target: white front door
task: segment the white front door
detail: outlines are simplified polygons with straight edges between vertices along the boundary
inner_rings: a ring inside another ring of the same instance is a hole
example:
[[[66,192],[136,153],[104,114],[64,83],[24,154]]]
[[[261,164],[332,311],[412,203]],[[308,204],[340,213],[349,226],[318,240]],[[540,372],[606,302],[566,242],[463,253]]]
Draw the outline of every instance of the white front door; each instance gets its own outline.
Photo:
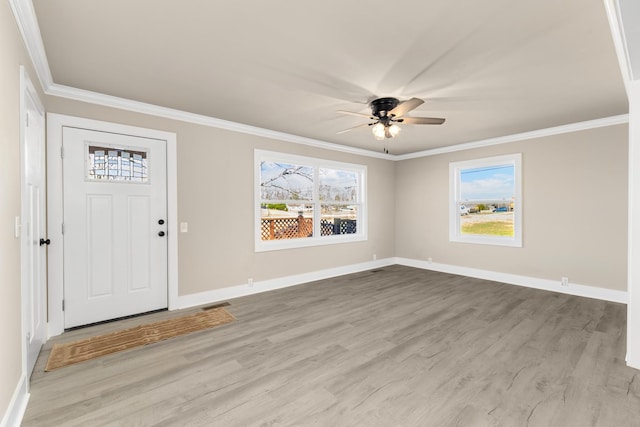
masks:
[[[24,328],[26,335],[27,349],[26,353],[27,375],[31,374],[44,341],[46,332],[46,249],[48,242],[46,235],[46,211],[44,113],[35,90],[24,72],[23,105],[24,120],[22,128],[23,136],[23,163],[22,168],[23,174],[22,197],[21,245],[24,318]]]
[[[168,306],[167,275],[167,222],[166,141],[77,128],[63,127],[64,290],[64,327],[68,328],[164,308]]]

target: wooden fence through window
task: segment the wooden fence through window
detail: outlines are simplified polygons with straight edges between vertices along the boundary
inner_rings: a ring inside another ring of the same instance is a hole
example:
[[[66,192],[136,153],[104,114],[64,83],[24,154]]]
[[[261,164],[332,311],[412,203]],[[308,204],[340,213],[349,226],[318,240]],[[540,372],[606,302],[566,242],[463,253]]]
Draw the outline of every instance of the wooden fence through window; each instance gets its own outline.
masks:
[[[261,223],[261,240],[273,240],[312,237],[313,233],[313,219],[300,216],[293,218],[262,218]],[[333,222],[325,220],[321,220],[321,235],[325,236],[337,234],[353,234],[357,232],[356,220],[334,218]]]

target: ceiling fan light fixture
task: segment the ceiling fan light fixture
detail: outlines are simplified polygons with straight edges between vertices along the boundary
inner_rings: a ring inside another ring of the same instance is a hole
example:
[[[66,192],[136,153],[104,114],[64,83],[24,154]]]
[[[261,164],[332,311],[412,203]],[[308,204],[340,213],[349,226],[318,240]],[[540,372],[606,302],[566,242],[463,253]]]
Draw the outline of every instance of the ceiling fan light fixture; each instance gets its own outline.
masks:
[[[424,101],[414,97],[402,102],[401,103],[397,98],[387,97],[375,99],[370,102],[371,114],[366,114],[358,112],[339,110],[337,112],[354,116],[367,118],[373,121],[337,132],[338,135],[360,127],[370,126],[375,140],[382,140],[394,138],[400,133],[401,129],[396,123],[410,124],[431,125],[440,125],[446,122],[444,118],[405,116],[408,113],[412,111],[424,103]]]
[[[376,140],[383,140],[385,137],[386,129],[384,125],[379,122],[372,126],[372,132]]]

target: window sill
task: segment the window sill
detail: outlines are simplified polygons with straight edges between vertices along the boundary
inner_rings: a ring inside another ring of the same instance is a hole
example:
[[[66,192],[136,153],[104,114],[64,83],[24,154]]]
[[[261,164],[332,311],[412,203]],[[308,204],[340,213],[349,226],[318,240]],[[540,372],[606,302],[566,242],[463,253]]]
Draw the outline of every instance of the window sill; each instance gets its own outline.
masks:
[[[506,238],[492,237],[473,235],[467,236],[450,236],[450,242],[464,243],[477,244],[498,246],[515,247],[522,247],[522,243],[521,239],[517,238]]]
[[[320,238],[304,238],[294,239],[257,241],[255,244],[255,252],[263,252],[299,248],[321,246],[344,243],[366,241],[368,236],[361,234],[354,234],[352,235],[344,235],[324,236]]]

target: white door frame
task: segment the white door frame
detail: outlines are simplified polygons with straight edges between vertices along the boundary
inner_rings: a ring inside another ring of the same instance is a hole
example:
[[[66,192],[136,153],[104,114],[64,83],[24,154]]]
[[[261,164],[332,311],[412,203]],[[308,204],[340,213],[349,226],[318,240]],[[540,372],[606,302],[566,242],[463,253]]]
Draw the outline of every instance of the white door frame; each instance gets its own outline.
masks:
[[[63,236],[62,232],[63,216],[63,202],[62,147],[63,127],[71,127],[165,140],[167,149],[167,233],[168,255],[168,310],[178,309],[178,261],[177,190],[177,141],[176,134],[162,131],[57,114],[47,113],[47,182],[48,230],[51,243],[49,247],[48,276],[49,289],[48,296],[48,337],[64,333],[64,314],[62,306],[64,294],[63,289]]]
[[[28,378],[32,372],[28,368],[29,356],[29,328],[30,322],[29,317],[33,317],[31,299],[28,295],[30,268],[28,264],[28,257],[25,251],[26,246],[24,240],[28,234],[23,226],[27,220],[26,204],[25,200],[26,180],[26,170],[27,118],[27,96],[32,101],[42,118],[42,124],[44,128],[45,109],[33,84],[25,68],[20,65],[20,162],[21,184],[21,218],[16,220],[15,231],[16,237],[20,237],[21,265],[21,292],[22,334],[22,367],[23,373],[26,377],[26,387],[28,392],[29,386]],[[42,134],[43,151],[40,155],[45,156],[44,147],[45,131],[43,127]],[[46,192],[46,180],[43,175],[42,179],[43,187],[41,191]],[[38,236],[30,235],[31,240],[47,236],[43,234]],[[46,323],[46,310],[39,314]],[[46,265],[47,259],[45,254],[40,261]],[[46,283],[43,290],[43,296],[46,291]],[[46,280],[46,276],[42,276],[42,280]],[[47,233],[45,228],[41,233]],[[45,205],[40,209],[46,209]]]

